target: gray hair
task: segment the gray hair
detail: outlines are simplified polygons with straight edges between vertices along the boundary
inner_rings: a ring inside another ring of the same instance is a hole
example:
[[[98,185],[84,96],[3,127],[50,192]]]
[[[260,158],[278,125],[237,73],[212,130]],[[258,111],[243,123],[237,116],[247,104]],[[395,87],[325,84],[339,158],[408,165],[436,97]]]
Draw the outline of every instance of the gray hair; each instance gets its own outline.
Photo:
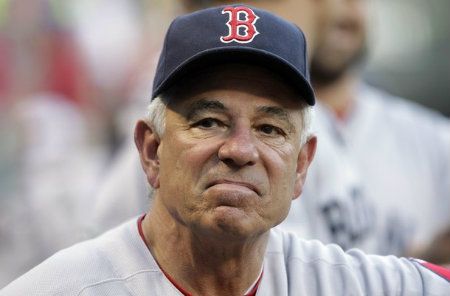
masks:
[[[151,101],[147,108],[148,114],[147,112],[146,122],[153,128],[155,132],[159,137],[163,136],[165,129],[165,117],[166,110],[169,100],[163,96],[158,96]],[[313,108],[305,103],[302,106],[300,113],[301,113],[302,128],[300,137],[300,141],[301,145],[305,144],[312,134],[311,125],[313,113]]]

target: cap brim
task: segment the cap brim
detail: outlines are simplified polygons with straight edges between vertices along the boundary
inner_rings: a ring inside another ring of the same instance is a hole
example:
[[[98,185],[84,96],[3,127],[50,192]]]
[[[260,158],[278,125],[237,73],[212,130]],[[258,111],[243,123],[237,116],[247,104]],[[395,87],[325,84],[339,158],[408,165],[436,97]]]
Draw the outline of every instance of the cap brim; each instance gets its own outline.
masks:
[[[193,71],[207,66],[231,63],[241,63],[261,66],[269,69],[277,73],[299,93],[300,98],[304,100],[312,107],[315,103],[315,97],[314,92],[308,80],[287,61],[266,51],[253,48],[233,47],[216,48],[201,52],[187,60],[174,69],[161,84],[153,89],[152,99],[159,95],[171,87],[177,80],[181,79]]]

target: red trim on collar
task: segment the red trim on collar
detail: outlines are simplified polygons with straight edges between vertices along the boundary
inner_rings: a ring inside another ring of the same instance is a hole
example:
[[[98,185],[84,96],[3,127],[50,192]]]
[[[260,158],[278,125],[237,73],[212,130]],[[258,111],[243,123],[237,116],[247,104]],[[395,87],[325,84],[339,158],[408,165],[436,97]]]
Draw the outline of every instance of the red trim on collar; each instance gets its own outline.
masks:
[[[260,284],[264,271],[262,271],[258,279],[251,290],[250,289],[249,293],[248,293],[243,296],[256,296],[256,294]]]
[[[164,271],[156,260],[156,258],[155,257],[155,261],[165,276],[184,296],[192,296],[192,294],[191,294],[185,290],[178,284],[175,281],[172,277],[171,277]],[[143,232],[142,223],[145,217],[145,214],[138,218],[137,224],[139,235],[147,247],[148,245]]]
[[[142,216],[138,218],[137,225],[139,234],[141,238],[145,244],[147,247],[148,245],[148,244],[145,238],[142,227],[142,223],[146,215],[147,214],[143,214]]]
[[[160,267],[161,270],[166,277],[179,291],[180,292],[185,296],[192,296],[192,294],[188,292],[184,289],[177,283],[176,283],[174,279],[169,275]]]
[[[188,292],[184,289],[177,283],[175,281],[172,277],[163,270],[155,258],[155,261],[167,279],[185,296],[192,296],[192,294]],[[148,244],[145,238],[142,227],[142,223],[146,215],[145,214],[138,218],[137,223],[138,231],[141,238],[145,244],[147,246],[149,245]],[[249,293],[248,293],[243,296],[255,296],[262,278],[264,272],[262,271],[258,279]]]

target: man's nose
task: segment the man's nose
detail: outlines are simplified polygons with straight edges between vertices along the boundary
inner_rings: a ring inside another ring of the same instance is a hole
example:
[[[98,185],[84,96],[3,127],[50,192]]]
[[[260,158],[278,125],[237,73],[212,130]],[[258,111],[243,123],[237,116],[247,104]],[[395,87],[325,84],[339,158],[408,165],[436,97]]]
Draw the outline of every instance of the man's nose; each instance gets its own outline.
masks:
[[[247,127],[235,127],[227,137],[224,142],[219,149],[218,154],[219,159],[229,165],[236,166],[254,165],[259,157],[259,153],[255,144],[256,140],[252,132],[251,128]]]

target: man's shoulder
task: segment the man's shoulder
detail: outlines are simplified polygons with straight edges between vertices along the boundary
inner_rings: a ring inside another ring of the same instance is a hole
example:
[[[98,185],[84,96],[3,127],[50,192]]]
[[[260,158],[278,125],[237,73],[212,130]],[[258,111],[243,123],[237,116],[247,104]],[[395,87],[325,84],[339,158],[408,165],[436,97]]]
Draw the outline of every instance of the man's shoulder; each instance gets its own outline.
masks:
[[[364,84],[362,84],[360,88],[360,96],[361,98],[360,103],[373,110],[376,110],[386,116],[390,116],[393,120],[400,121],[411,121],[418,122],[418,124],[428,123],[433,125],[438,124],[449,124],[449,120],[440,113],[422,105],[412,100],[394,95],[384,90]]]
[[[314,239],[302,239],[297,233],[286,231],[279,229],[272,229],[266,256],[282,256],[284,261],[289,265],[297,263],[301,265],[309,265],[324,264],[330,267],[335,266],[343,266],[350,263],[348,254],[339,246],[335,244],[326,244]],[[358,250],[357,252],[363,253]]]
[[[144,252],[140,253],[133,245],[141,243],[132,237],[132,226],[134,221],[130,221],[94,239],[79,243],[73,246],[58,252],[25,274],[14,281],[0,292],[1,296],[18,295],[82,295],[83,290],[89,289],[92,286],[125,278],[134,272],[139,271],[139,263],[135,263],[143,258],[135,258],[146,254]]]
[[[450,285],[447,278],[435,274],[431,270],[424,268],[411,259],[386,256],[368,255],[361,251],[356,249],[344,251],[338,246],[333,244],[325,245],[316,240],[304,240],[295,234],[285,232],[281,230],[272,230],[269,242],[265,268],[269,269],[268,273],[280,274],[284,272],[287,276],[286,284],[290,290],[303,290],[308,296],[316,293],[313,287],[321,286],[324,291],[329,291],[330,295],[346,295],[351,292],[357,295],[364,294],[373,294],[426,295],[442,295],[443,291],[450,293]],[[308,283],[312,290],[305,290],[302,284]]]
[[[0,295],[26,295],[23,293],[36,293],[34,295],[77,295],[81,287],[94,282],[105,275],[106,270],[104,268],[101,274],[93,271],[101,269],[102,263],[105,259],[101,252],[97,247],[97,241],[96,239],[80,243],[56,253],[8,285],[5,289],[1,291]]]

